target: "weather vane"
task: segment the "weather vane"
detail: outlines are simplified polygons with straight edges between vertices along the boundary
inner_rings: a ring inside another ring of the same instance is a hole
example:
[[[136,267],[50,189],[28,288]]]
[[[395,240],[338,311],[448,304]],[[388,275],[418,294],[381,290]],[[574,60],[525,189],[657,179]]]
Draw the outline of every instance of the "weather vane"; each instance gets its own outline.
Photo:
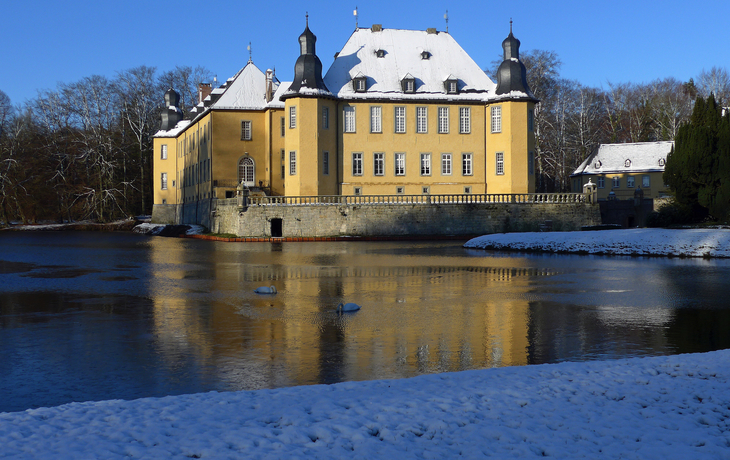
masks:
[[[357,5],[353,12],[354,16],[355,16],[356,24],[356,31],[358,28],[358,10]]]
[[[446,33],[448,33],[448,11],[447,9],[445,15],[444,13],[444,17],[446,24]]]

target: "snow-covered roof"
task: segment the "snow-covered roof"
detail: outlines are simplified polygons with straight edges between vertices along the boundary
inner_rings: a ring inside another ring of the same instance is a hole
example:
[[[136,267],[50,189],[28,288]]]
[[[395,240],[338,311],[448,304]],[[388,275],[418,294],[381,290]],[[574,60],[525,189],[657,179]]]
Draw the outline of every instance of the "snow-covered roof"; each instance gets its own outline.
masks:
[[[602,144],[573,172],[572,176],[582,175],[586,174],[590,175],[624,173],[653,172],[664,172],[666,159],[674,144],[672,141],[651,142],[616,144]]]
[[[470,100],[483,101],[494,97],[496,85],[448,33],[394,29],[376,30],[361,28],[354,32],[337,56],[324,78],[325,85],[338,97],[345,99],[416,99]],[[415,93],[403,93],[400,79],[409,74],[416,79]],[[355,92],[351,79],[360,74],[367,76],[367,92]],[[458,80],[458,94],[447,94],[443,83],[451,76]],[[384,51],[383,57],[378,57],[378,50]],[[427,58],[421,55],[424,50],[428,52]]]
[[[186,127],[190,125],[191,120],[180,120],[173,129],[165,131],[163,130],[158,131],[153,137],[175,137],[183,131]]]
[[[231,79],[226,82],[225,89],[216,102],[210,105],[212,109],[229,109],[240,110],[244,109],[253,110],[262,110],[266,108],[268,104],[266,100],[266,75],[249,60],[246,66],[242,69]],[[275,86],[279,84],[274,81]]]

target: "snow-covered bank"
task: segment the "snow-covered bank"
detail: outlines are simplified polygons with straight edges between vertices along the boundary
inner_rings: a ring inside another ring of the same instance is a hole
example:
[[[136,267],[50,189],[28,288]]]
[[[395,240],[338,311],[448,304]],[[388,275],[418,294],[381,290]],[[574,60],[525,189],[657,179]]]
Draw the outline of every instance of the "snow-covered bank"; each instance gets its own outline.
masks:
[[[571,232],[521,233],[494,234],[477,237],[467,242],[464,247],[485,249],[574,253],[617,255],[637,255],[730,258],[730,229],[686,229],[678,230],[656,229],[629,229],[627,230],[611,230]]]
[[[529,366],[429,375],[409,379],[360,382],[244,392],[212,393],[135,400],[80,403],[0,415],[0,444],[4,455],[16,458],[218,458],[437,458],[522,457],[668,459],[730,459],[730,350],[709,353],[595,362]]]

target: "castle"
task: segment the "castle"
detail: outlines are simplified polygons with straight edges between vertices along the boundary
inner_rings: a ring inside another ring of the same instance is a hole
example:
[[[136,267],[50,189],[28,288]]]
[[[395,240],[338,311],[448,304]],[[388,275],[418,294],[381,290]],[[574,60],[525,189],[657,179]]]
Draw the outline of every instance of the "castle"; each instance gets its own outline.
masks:
[[[535,192],[534,145],[534,106],[537,101],[527,85],[525,65],[519,60],[519,42],[511,32],[502,44],[504,53],[496,85],[447,32],[430,29],[425,31],[390,29],[378,25],[355,29],[323,78],[322,65],[315,48],[316,37],[307,26],[299,38],[300,51],[292,82],[279,82],[271,70],[260,71],[251,60],[235,75],[218,88],[201,86],[201,102],[182,120],[177,94],[171,89],[166,92],[161,129],[154,137],[154,196],[153,223],[207,223],[212,201],[231,198],[241,193],[281,196],[509,194]]]

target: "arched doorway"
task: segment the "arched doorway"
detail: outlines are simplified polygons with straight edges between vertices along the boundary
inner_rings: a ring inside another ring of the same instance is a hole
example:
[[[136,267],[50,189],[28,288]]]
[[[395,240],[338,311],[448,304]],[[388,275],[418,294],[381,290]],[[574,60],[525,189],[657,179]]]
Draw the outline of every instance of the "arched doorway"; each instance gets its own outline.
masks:
[[[244,157],[239,161],[238,168],[238,178],[239,182],[248,187],[253,187],[255,184],[255,167],[253,159],[249,157]]]

